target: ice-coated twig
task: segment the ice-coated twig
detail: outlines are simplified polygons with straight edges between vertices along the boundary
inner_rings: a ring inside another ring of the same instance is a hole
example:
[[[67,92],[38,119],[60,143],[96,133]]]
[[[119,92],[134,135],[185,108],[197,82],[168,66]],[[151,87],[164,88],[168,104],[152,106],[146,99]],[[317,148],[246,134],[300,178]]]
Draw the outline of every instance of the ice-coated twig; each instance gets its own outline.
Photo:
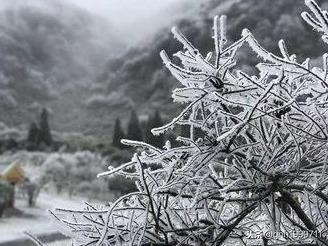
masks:
[[[180,114],[167,124],[151,130],[156,135],[183,127],[189,130],[188,136],[178,136],[178,147],[168,141],[163,148],[157,148],[143,142],[124,140],[123,143],[143,150],[140,154],[135,154],[131,161],[116,168],[112,167],[98,176],[109,176],[119,175],[136,179],[137,191],[123,196],[108,206],[97,207],[86,203],[84,209],[58,209],[53,212],[54,217],[70,231],[76,245],[213,245],[287,245],[296,243],[292,237],[283,237],[297,231],[304,233],[314,232],[301,240],[304,245],[327,245],[328,182],[327,178],[328,142],[328,108],[327,53],[322,56],[323,63],[322,68],[312,66],[308,58],[299,64],[295,54],[290,54],[283,39],[278,42],[281,55],[276,55],[264,49],[247,28],[242,33],[240,39],[227,45],[226,17],[215,17],[213,24],[214,50],[205,56],[176,28],[172,28],[173,35],[184,47],[174,55],[181,61],[176,63],[164,50],[160,54],[165,66],[179,82],[179,88],[173,90],[173,100],[185,106]],[[327,42],[328,16],[313,0],[306,0],[307,5],[315,16],[303,12],[302,17],[317,31],[322,32]],[[239,53],[245,45],[258,57],[257,72],[247,73],[236,68]],[[270,229],[275,230],[277,238],[259,239],[247,237],[247,232],[261,232]]]
[[[33,242],[34,243],[36,244],[34,245],[40,246],[44,246],[44,244],[36,237],[30,233],[26,231],[23,233],[28,236]]]
[[[327,11],[322,10],[314,0],[306,0],[305,3],[309,8],[313,14],[315,18],[314,18],[307,12],[305,12],[301,13],[302,18],[310,25],[314,28],[313,29],[321,33],[322,33],[322,40],[327,43],[328,43],[328,15]]]

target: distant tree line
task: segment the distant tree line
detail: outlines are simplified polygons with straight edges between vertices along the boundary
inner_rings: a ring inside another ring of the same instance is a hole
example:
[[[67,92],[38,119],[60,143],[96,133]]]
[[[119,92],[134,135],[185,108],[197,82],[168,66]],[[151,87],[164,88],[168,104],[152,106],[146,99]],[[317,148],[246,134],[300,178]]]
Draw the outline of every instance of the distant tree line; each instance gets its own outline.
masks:
[[[118,117],[115,122],[113,138],[112,142],[113,146],[122,149],[126,147],[121,143],[121,139],[128,139],[138,141],[145,141],[157,147],[162,147],[165,143],[165,135],[156,136],[152,135],[151,130],[153,128],[161,126],[163,122],[162,118],[159,111],[155,111],[155,113],[149,117],[149,119],[145,122],[140,122],[139,118],[138,118],[135,110],[132,110],[128,123],[126,134],[123,129],[121,121]]]
[[[47,109],[43,109],[40,114],[38,121],[35,121],[30,124],[28,132],[26,139],[20,140],[12,137],[0,139],[0,152],[18,150],[22,149],[31,150],[56,150],[60,147],[60,143],[54,141],[52,137],[50,128],[49,124],[48,113]]]
[[[151,129],[162,126],[164,123],[161,113],[157,110],[150,115],[147,120],[140,120],[137,115],[136,111],[132,110],[128,121],[126,129],[123,129],[121,120],[118,117],[115,122],[112,140],[111,142],[91,142],[86,145],[82,143],[78,143],[78,146],[66,141],[62,142],[54,140],[51,131],[49,121],[49,114],[46,108],[40,112],[39,119],[32,122],[31,121],[26,139],[20,140],[11,138],[7,139],[0,139],[0,152],[24,149],[31,151],[56,151],[63,146],[65,146],[64,150],[67,152],[72,152],[80,150],[87,150],[100,153],[105,156],[111,155],[115,161],[121,162],[125,160],[127,154],[128,156],[132,149],[125,146],[121,143],[121,139],[127,139],[146,142],[159,148],[163,147],[166,141],[170,140],[172,146],[178,146],[180,143],[176,141],[177,134],[169,131],[164,134],[155,137],[151,132]],[[189,126],[180,126],[180,136],[189,137]],[[195,130],[195,136],[202,137],[201,130]]]
[[[130,116],[127,126],[126,134],[123,129],[121,121],[118,117],[115,122],[112,143],[115,147],[122,149],[127,148],[121,142],[122,139],[126,139],[138,141],[143,141],[152,145],[159,148],[163,147],[166,141],[169,140],[174,147],[179,144],[176,140],[176,135],[172,132],[168,132],[159,136],[155,136],[151,133],[151,129],[162,126],[163,124],[163,120],[161,114],[157,109],[152,115],[149,116],[148,120],[144,122],[140,122],[135,110],[132,110]],[[180,126],[180,136],[189,137],[190,130],[190,126]],[[194,133],[196,137],[203,137],[202,131],[196,128]]]

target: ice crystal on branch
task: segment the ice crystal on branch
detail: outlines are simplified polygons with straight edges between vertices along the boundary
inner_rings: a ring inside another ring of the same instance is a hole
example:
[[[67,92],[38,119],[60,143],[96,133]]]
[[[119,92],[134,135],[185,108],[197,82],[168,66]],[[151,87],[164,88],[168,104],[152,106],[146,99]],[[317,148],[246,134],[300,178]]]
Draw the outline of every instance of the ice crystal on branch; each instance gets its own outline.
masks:
[[[313,29],[321,33],[322,33],[322,38],[324,42],[328,43],[328,12],[324,10],[322,10],[314,0],[306,0],[305,3],[309,8],[313,14],[314,18],[308,12],[304,12],[301,14],[303,19],[310,25],[314,28]]]
[[[282,56],[275,55],[264,49],[247,28],[243,31],[240,39],[235,42],[228,42],[225,27],[226,17],[214,17],[213,33],[214,52],[203,56],[176,27],[172,29],[173,36],[183,45],[183,49],[174,55],[182,61],[178,64],[173,63],[169,55],[162,51],[160,55],[165,65],[180,83],[180,87],[173,91],[173,100],[186,105],[184,110],[168,124],[152,130],[153,134],[160,134],[179,125],[190,127],[190,138],[180,137],[181,146],[172,148],[169,142],[161,149],[136,141],[123,140],[123,143],[143,149],[142,153],[134,155],[130,162],[116,168],[112,167],[100,176],[120,175],[136,180],[138,191],[123,196],[107,207],[98,208],[88,204],[84,210],[78,211],[59,209],[53,212],[60,223],[65,225],[77,245],[263,245],[275,245],[301,242],[316,245],[327,245],[327,202],[327,171],[328,147],[327,102],[328,88],[327,54],[323,55],[323,68],[311,67],[308,59],[299,63],[295,54],[290,54],[284,40],[278,43]],[[259,59],[257,74],[251,75],[236,69],[237,54],[243,46],[249,47]],[[306,1],[317,20],[307,13],[302,14],[303,18],[318,31],[327,33],[327,13],[319,8],[314,1]],[[254,238],[248,236],[269,230],[281,236],[270,238]],[[311,233],[305,238],[293,237],[295,231]],[[202,131],[202,138],[197,138],[195,130]]]

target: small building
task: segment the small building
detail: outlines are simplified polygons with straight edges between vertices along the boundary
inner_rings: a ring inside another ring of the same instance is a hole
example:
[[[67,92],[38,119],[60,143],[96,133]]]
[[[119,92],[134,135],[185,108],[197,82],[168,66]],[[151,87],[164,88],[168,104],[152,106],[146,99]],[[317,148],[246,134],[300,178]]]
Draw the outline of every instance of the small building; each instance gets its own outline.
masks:
[[[5,167],[4,167],[3,163],[0,167],[3,169],[0,169],[0,180],[4,181],[12,186],[12,192],[10,192],[10,196],[7,205],[7,207],[14,207],[15,195],[15,185],[24,182],[25,178],[26,178],[24,170],[23,170],[18,161],[16,161]]]
[[[26,178],[25,173],[23,169],[20,165],[19,162],[16,161],[12,163],[4,168],[3,169],[3,165],[0,165],[0,180],[3,180],[13,185],[15,185],[23,182],[25,179]]]

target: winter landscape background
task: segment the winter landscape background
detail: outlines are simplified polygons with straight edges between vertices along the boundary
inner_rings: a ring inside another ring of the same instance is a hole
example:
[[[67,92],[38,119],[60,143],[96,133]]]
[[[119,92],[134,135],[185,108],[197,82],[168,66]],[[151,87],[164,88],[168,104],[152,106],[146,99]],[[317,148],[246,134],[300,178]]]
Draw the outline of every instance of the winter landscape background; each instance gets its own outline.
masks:
[[[127,1],[111,0],[82,1],[0,0],[0,172],[13,162],[19,162],[35,192],[32,204],[28,202],[29,193],[25,182],[16,186],[15,209],[5,210],[0,219],[0,245],[7,245],[11,241],[23,238],[24,230],[37,235],[55,233],[55,226],[51,224],[47,210],[55,206],[65,205],[74,207],[82,201],[104,202],[111,201],[118,195],[135,189],[133,182],[120,179],[97,179],[97,174],[105,170],[109,164],[119,165],[129,160],[135,150],[120,144],[119,139],[124,138],[145,141],[159,147],[163,146],[167,138],[174,142],[177,133],[169,132],[164,136],[154,138],[149,129],[165,124],[179,112],[179,106],[171,101],[171,90],[177,86],[175,80],[163,66],[159,53],[162,49],[174,54],[179,48],[171,37],[170,28],[175,24],[205,53],[212,50],[211,29],[213,15],[226,14],[229,22],[228,31],[231,40],[236,40],[244,27],[248,27],[266,49],[278,52],[277,41],[281,39],[293,44],[290,51],[313,59],[319,63],[319,56],[326,48],[317,35],[299,17],[301,12],[305,10],[303,0],[186,0],[172,1],[131,0]],[[256,58],[246,50],[239,56],[244,71],[252,71]],[[328,4],[323,1],[317,2],[327,9]],[[0,201],[6,192],[0,189]],[[185,134],[181,127],[181,136]]]

